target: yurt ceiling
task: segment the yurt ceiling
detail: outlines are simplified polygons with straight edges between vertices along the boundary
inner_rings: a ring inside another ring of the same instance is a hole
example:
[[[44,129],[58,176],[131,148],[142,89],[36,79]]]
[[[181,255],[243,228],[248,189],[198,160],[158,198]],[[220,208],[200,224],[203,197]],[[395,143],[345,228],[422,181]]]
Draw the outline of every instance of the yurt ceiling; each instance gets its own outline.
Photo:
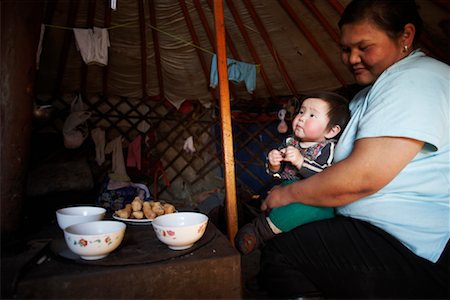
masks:
[[[61,0],[57,1],[47,1],[44,13],[42,43],[36,87],[36,91],[41,99],[56,97],[66,93],[79,92],[84,95],[99,94],[141,99],[167,100],[177,108],[186,99],[195,99],[206,105],[218,97],[218,92],[210,86],[211,61],[216,50],[214,23],[213,0]],[[246,100],[277,99],[316,90],[334,90],[352,84],[352,77],[340,61],[337,22],[348,0],[223,0],[226,32],[227,58],[253,65],[257,71],[255,89],[251,94],[244,81],[230,85],[230,96],[232,100]],[[431,55],[450,62],[449,27],[450,2],[443,0],[418,0],[426,26],[421,41],[425,50]],[[106,63],[102,66],[95,62],[86,64],[83,60],[74,35],[74,29],[91,29],[95,27],[106,29],[109,44]]]

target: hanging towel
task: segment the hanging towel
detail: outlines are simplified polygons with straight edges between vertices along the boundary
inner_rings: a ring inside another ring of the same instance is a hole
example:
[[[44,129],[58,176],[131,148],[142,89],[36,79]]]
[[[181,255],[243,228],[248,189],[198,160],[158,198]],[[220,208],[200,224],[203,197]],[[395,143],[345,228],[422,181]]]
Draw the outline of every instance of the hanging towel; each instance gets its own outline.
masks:
[[[97,164],[100,166],[102,165],[105,159],[105,131],[100,128],[96,128],[91,131],[91,136],[95,144],[96,160]]]
[[[86,64],[98,64],[102,66],[107,65],[108,61],[108,48],[110,45],[108,30],[104,28],[93,27],[93,29],[83,29],[75,28],[73,29],[77,48],[80,52],[83,59]]]
[[[187,138],[184,143],[183,148],[187,153],[194,153],[196,150],[194,146],[193,140],[193,136],[191,136]]]
[[[139,170],[141,170],[141,135],[138,135],[129,145],[128,147],[127,164],[128,167],[135,167]]]
[[[107,144],[105,148],[105,154],[109,154],[112,153],[112,171],[109,175],[109,178],[116,181],[130,181],[130,179],[126,172],[123,154],[122,145],[122,138],[123,137],[119,136]]]
[[[245,82],[246,88],[249,93],[253,93],[256,87],[256,65],[242,62],[232,59],[227,58],[228,79],[236,83],[243,81]],[[214,88],[217,87],[218,82],[217,59],[215,53],[212,58],[211,66],[210,81],[210,87]]]

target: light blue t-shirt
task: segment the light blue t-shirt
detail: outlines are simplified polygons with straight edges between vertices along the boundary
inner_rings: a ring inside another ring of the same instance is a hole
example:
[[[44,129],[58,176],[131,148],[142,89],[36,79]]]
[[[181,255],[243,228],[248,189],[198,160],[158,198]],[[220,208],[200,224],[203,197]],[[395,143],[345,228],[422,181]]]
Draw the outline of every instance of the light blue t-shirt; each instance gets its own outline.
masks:
[[[388,136],[393,137],[407,137],[425,142],[425,146],[407,166],[387,185],[376,193],[349,204],[337,208],[337,213],[370,222],[397,238],[417,255],[433,262],[437,261],[450,237],[450,148],[449,143],[450,115],[450,66],[426,56],[422,51],[416,51],[383,72],[373,85],[366,88],[358,93],[350,104],[352,116],[336,147],[335,162],[345,159],[352,151],[355,140],[364,138]]]

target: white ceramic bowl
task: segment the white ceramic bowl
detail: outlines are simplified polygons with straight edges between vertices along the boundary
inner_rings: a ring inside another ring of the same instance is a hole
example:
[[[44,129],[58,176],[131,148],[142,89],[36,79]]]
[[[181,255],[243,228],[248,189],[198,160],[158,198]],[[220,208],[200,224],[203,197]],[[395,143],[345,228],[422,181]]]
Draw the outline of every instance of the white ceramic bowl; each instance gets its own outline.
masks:
[[[98,221],[103,219],[107,209],[93,206],[78,206],[76,207],[72,207],[62,208],[56,211],[57,222],[60,228],[64,230],[67,227],[74,224],[89,222],[94,221]]]
[[[82,223],[72,225],[64,229],[64,235],[66,243],[69,249],[83,259],[88,260],[97,260],[105,257],[118,247],[121,243],[125,234],[126,224],[118,221],[96,221],[92,222]]]
[[[180,212],[172,214],[162,215],[153,220],[152,225],[157,236],[160,241],[168,245],[169,248],[175,250],[183,250],[192,247],[194,243],[202,237],[206,229],[208,221],[208,217],[202,213],[192,212]]]

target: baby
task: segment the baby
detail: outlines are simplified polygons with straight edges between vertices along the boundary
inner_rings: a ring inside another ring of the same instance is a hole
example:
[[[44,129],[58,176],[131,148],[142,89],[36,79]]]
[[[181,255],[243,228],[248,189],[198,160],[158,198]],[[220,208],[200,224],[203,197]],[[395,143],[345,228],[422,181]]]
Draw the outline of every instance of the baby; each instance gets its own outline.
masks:
[[[305,98],[302,103],[299,112],[292,121],[293,135],[288,137],[281,146],[270,151],[267,158],[266,168],[268,173],[275,177],[283,179],[283,185],[307,178],[322,171],[331,165],[334,155],[334,150],[336,143],[336,139],[346,126],[350,118],[350,113],[347,100],[338,94],[327,92],[319,92]],[[236,247],[242,254],[248,254],[279,233],[288,231],[300,225],[322,219],[334,217],[334,208],[309,206],[299,203],[294,203],[286,206],[273,209],[268,216],[262,214],[240,229],[235,238]]]

